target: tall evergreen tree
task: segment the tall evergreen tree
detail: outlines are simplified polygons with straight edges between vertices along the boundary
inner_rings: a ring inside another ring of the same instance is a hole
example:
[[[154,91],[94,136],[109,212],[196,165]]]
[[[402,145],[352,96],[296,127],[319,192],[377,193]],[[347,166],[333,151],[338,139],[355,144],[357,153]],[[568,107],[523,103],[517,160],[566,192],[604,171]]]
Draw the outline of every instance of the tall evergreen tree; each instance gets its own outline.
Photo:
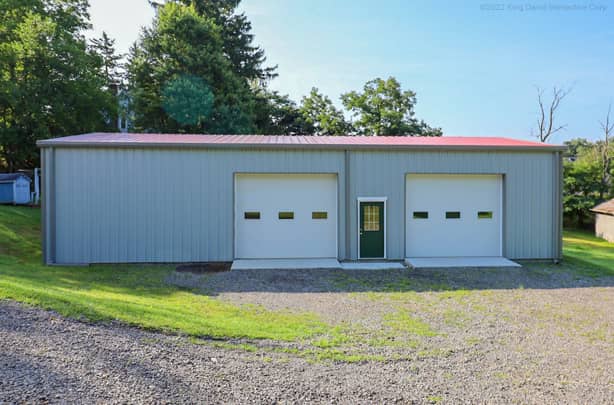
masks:
[[[251,24],[244,13],[236,13],[241,0],[172,0],[193,6],[199,14],[214,19],[221,30],[224,51],[230,60],[235,73],[240,76],[252,80],[257,80],[263,83],[277,76],[275,72],[276,67],[265,67],[266,58],[264,50],[260,47],[253,44],[254,37]]]
[[[123,55],[117,53],[115,46],[115,40],[111,38],[103,31],[100,38],[95,38],[90,41],[90,49],[102,58],[101,73],[105,80],[105,84],[104,89],[114,101],[116,108],[109,112],[108,122],[119,123],[118,119],[120,115],[125,116],[127,113],[120,100],[124,85],[123,80],[122,63]]]
[[[105,81],[101,72],[102,58],[87,48],[87,42],[82,34],[83,30],[89,27],[88,0],[0,0],[0,112],[0,165],[5,165],[9,171],[38,165],[38,151],[35,145],[36,140],[52,137],[105,129],[110,125],[109,118],[116,106],[113,100],[104,89]]]
[[[92,39],[90,47],[95,52],[102,58],[102,71],[106,80],[106,84],[109,89],[115,89],[116,94],[122,80],[121,68],[122,66],[121,62],[123,55],[117,53],[115,46],[115,40],[109,37],[106,32],[103,31],[101,37]]]
[[[135,115],[135,129],[146,131],[229,133],[256,132],[255,104],[257,100],[254,81],[264,78],[266,69],[262,68],[263,56],[260,49],[252,47],[249,31],[237,36],[241,39],[238,46],[234,36],[227,33],[229,29],[224,24],[233,20],[236,1],[185,1],[175,0],[158,6],[157,15],[152,27],[144,30],[138,43],[131,49],[128,66],[128,75],[133,108]],[[162,91],[172,80],[183,80],[182,77],[199,78],[209,89],[213,97],[213,106],[208,116],[201,116],[197,123],[180,122],[168,112],[170,105],[164,103]]]

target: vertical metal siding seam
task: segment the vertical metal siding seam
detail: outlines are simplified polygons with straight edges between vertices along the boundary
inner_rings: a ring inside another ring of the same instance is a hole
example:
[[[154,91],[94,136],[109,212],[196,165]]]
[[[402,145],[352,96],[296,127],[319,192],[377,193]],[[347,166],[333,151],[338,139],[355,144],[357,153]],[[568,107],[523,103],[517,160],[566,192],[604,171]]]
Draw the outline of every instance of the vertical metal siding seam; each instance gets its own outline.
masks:
[[[100,240],[97,236],[98,232],[98,221],[97,219],[100,214],[97,209],[96,202],[100,192],[99,188],[94,185],[90,185],[89,191],[91,192],[89,210],[91,218],[90,234],[88,236],[89,242],[92,246],[90,248],[90,253],[88,259],[88,264],[98,260],[100,255],[98,253],[98,243],[92,243],[91,240]],[[98,155],[100,154],[95,151],[90,151],[87,158],[88,164],[87,178],[93,183],[97,183],[94,179],[94,174],[98,165]]]
[[[531,199],[532,203],[531,216],[530,224],[536,224],[539,217],[539,208],[538,199],[539,201],[543,200],[543,190],[537,193],[535,191],[539,190],[538,179],[539,176],[534,175],[530,177],[531,179],[531,188],[530,188],[533,192],[528,194]],[[530,243],[529,241],[525,241],[525,245],[529,246],[531,257],[538,257],[536,253],[538,251],[537,247],[540,247],[535,243]],[[532,173],[539,173],[540,168],[540,164],[532,159],[531,163]],[[534,235],[537,232],[538,238],[541,233],[541,231],[536,232],[533,230]]]
[[[206,186],[210,184],[210,173],[211,159],[205,155],[201,161],[201,168],[205,181],[202,185],[202,189],[201,193],[205,193],[202,200],[202,206],[201,208],[203,212],[209,212],[211,211],[209,206],[210,202],[208,196],[211,191]],[[202,229],[202,233],[203,239],[201,242],[201,247],[203,251],[202,255],[203,259],[208,260],[210,256],[210,248],[209,244],[210,234],[210,223],[209,218],[204,218],[205,225]]]
[[[119,242],[121,234],[121,223],[122,219],[117,206],[112,200],[109,192],[106,198],[109,206],[111,209],[110,215],[115,216],[114,223],[120,222],[119,226],[115,226],[107,231],[113,234],[109,244],[109,239],[107,238],[108,249],[110,253],[108,257],[113,258],[114,263],[119,261]],[[113,181],[115,180],[119,186],[117,191],[121,199],[125,198],[121,194],[121,182],[119,178],[118,168],[117,149],[109,150],[110,158],[110,174],[107,179],[106,184],[106,190],[111,191]]]
[[[349,199],[350,191],[350,182],[351,176],[349,164],[350,154],[351,153],[347,148],[344,152],[344,189],[345,189],[343,201],[345,223],[344,230],[345,235],[344,238],[344,249],[345,251],[343,255],[342,259],[347,259],[349,254],[350,247],[350,243],[349,236],[351,231],[350,226],[350,197]]]
[[[49,175],[50,184],[49,185],[50,219],[49,217],[50,237],[51,241],[50,242],[50,262],[55,264],[57,256],[57,243],[56,220],[57,222],[56,202],[55,197],[56,193],[55,186],[56,179],[55,158],[56,153],[55,150],[57,148],[50,148],[50,157],[51,169]]]
[[[172,209],[172,221],[171,225],[172,251],[171,256],[173,262],[177,262],[181,248],[180,244],[181,242],[177,227],[180,223],[180,218],[179,213],[181,205],[176,203],[176,199],[179,194],[179,183],[181,180],[180,169],[179,171],[180,163],[178,160],[183,160],[184,156],[179,155],[184,153],[174,150],[166,155],[170,158],[168,163],[169,169],[166,174],[167,179],[172,185],[172,192],[169,197],[169,202],[167,207],[173,207],[176,209]],[[180,203],[184,204],[185,200]],[[172,175],[168,175],[169,171]]]
[[[558,200],[559,190],[559,167],[558,163],[559,157],[559,152],[554,152],[556,153],[552,153],[553,167],[552,190],[552,199],[553,211],[555,215],[552,218],[553,224],[552,228],[554,231],[550,238],[552,242],[552,260],[558,260],[558,253],[559,247],[558,234],[559,220],[558,222],[559,210]]]
[[[87,192],[86,188],[87,171],[85,171],[85,176],[81,174],[79,183],[80,190],[79,194],[79,199],[77,202],[77,206],[73,212],[78,212],[81,216],[84,210],[87,211]],[[86,258],[88,258],[88,247],[91,243],[87,243],[88,220],[86,220],[84,225],[85,229],[84,235],[82,234],[76,238],[79,242],[78,246],[79,262],[84,263]],[[82,171],[85,151],[82,150],[77,154],[76,165]]]
[[[563,209],[564,211],[563,202],[564,174],[563,154],[559,152],[557,152],[558,157],[559,175],[557,182],[559,186],[558,200],[557,205],[559,209],[559,214],[557,219],[559,224],[559,232],[557,236],[558,248],[558,256],[559,260],[563,260]]]
[[[551,236],[550,240],[552,241],[551,246],[551,255],[553,260],[556,260],[558,255],[558,242],[557,238],[558,232],[558,172],[558,152],[552,153],[551,160],[552,173],[551,177],[552,181],[551,194],[552,207],[551,214]]]
[[[91,154],[84,150],[83,152],[85,163],[85,167],[81,169],[85,174],[84,178],[88,179],[85,192],[86,196],[86,209],[88,213],[87,225],[84,239],[86,239],[87,251],[86,257],[89,264],[92,261],[94,245],[91,241],[92,240],[91,236],[93,232],[95,213],[91,210],[92,202],[94,199],[91,181],[88,180],[92,178],[92,172]]]
[[[516,254],[516,248],[517,244],[516,235],[517,222],[512,220],[514,208],[513,199],[518,197],[517,193],[515,194],[511,192],[514,190],[513,183],[516,173],[514,173],[510,170],[511,162],[509,155],[500,154],[499,159],[502,163],[502,167],[506,174],[506,198],[505,202],[506,210],[506,219],[508,226],[506,230],[507,235],[506,244],[507,257],[514,257]]]
[[[130,216],[131,222],[129,228],[130,235],[128,247],[128,255],[131,261],[137,262],[137,246],[138,236],[135,230],[139,229],[138,222],[141,210],[138,199],[139,195],[137,192],[136,183],[136,161],[137,157],[135,148],[130,148],[129,172],[124,173],[128,180],[128,191],[131,195],[131,206],[134,211]]]
[[[222,186],[220,183],[224,181],[224,192],[216,192],[216,210],[219,214],[215,216],[215,227],[217,234],[222,237],[215,238],[216,244],[214,251],[214,260],[219,260],[226,255],[226,251],[228,230],[228,226],[225,226],[226,213],[232,209],[227,200],[228,197],[227,170],[222,173],[220,165],[216,165],[215,169],[216,171],[214,178],[215,184],[215,190],[220,190]],[[215,151],[216,155],[222,160],[227,157],[227,151]]]
[[[126,150],[119,151],[118,149],[117,153],[119,168],[119,172],[121,188],[124,201],[128,201],[133,197],[129,195],[127,188],[127,161]],[[128,236],[128,228],[129,220],[126,214],[125,204],[118,204],[118,210],[121,214],[121,234]],[[127,242],[125,239],[122,244],[121,240],[118,244],[118,255],[120,258],[121,262],[127,262]]]
[[[48,148],[41,148],[41,172],[42,176],[40,179],[40,190],[42,197],[40,200],[41,206],[41,234],[42,260],[43,264],[47,264],[48,246],[49,239],[47,236],[47,231],[48,227],[46,222],[47,222],[48,213],[47,212],[48,206],[45,200],[47,194],[46,179],[47,162],[46,156],[48,152]]]
[[[185,169],[184,176],[189,179],[187,186],[184,190],[188,197],[188,206],[185,214],[188,218],[187,222],[188,226],[188,231],[186,235],[184,251],[184,260],[194,260],[195,256],[194,247],[194,229],[195,227],[194,220],[190,220],[189,216],[196,211],[194,201],[196,197],[196,174],[188,169],[194,166],[195,150],[191,149],[189,163]]]

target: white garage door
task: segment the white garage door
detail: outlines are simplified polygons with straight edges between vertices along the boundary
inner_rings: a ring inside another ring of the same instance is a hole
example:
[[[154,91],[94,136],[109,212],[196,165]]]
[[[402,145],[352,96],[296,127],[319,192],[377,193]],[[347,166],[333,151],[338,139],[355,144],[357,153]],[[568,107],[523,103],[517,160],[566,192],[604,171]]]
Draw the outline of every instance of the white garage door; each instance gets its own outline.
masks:
[[[337,175],[330,174],[236,174],[235,179],[236,194],[235,209],[236,235],[235,256],[239,259],[266,258],[337,258]]]
[[[502,202],[502,178],[498,175],[411,175],[406,176],[406,257],[496,256],[501,256]]]

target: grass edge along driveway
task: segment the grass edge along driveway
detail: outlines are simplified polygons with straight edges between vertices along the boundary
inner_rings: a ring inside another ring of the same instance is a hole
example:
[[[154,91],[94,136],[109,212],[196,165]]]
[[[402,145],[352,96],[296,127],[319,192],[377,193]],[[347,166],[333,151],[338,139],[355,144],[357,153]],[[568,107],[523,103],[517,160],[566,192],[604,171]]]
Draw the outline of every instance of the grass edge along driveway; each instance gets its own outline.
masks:
[[[335,345],[321,343],[351,340],[342,328],[322,322],[316,314],[281,311],[271,311],[256,305],[235,305],[192,291],[170,286],[163,280],[175,269],[171,266],[155,265],[91,266],[87,267],[55,266],[43,266],[41,262],[40,239],[40,210],[27,207],[0,206],[0,299],[9,299],[56,311],[63,316],[90,321],[117,321],[147,329],[193,336],[224,339],[266,339],[291,342],[309,340],[319,356],[326,359],[357,361],[368,359],[358,356],[345,356],[334,349]],[[583,232],[565,232],[565,264],[560,271],[573,271],[582,276],[595,277],[614,275],[614,245]],[[436,333],[425,327],[412,329],[412,333],[419,335],[418,331],[425,331],[422,336],[430,336]],[[420,324],[420,320],[401,314],[409,324]]]

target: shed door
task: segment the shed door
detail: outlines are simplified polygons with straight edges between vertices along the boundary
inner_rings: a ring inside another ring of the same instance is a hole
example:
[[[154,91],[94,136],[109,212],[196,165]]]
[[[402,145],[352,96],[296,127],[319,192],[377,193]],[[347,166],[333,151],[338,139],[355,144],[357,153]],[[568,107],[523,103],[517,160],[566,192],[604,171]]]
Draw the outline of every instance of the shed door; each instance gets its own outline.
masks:
[[[13,203],[14,201],[14,187],[12,182],[2,182],[4,183],[0,183],[0,203]]]
[[[337,176],[333,174],[237,174],[235,178],[236,192],[236,210],[235,214],[236,230],[235,257],[243,259],[256,258],[337,258]]]
[[[406,177],[406,257],[496,256],[502,256],[502,179],[500,175],[431,175],[413,174]]]

